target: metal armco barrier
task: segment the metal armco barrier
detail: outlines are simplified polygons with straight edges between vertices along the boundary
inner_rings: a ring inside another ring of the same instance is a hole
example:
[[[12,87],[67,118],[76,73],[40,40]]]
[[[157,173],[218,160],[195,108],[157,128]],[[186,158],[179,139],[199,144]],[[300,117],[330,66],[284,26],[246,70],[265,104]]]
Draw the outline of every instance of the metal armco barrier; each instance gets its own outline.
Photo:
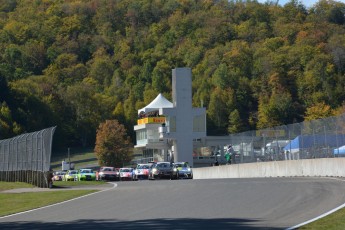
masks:
[[[0,181],[15,182],[24,182],[32,184],[39,187],[49,187],[50,183],[50,170],[53,135],[56,127],[52,127],[39,131],[20,135],[10,139],[0,140]]]

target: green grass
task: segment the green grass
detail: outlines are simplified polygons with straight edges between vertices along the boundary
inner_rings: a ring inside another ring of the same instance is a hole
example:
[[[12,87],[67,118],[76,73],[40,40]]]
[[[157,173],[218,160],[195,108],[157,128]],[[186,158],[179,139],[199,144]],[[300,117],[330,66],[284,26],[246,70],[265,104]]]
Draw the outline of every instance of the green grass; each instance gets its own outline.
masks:
[[[0,191],[11,190],[11,189],[22,188],[32,188],[36,186],[22,182],[6,182],[0,181]]]
[[[0,194],[0,216],[3,216],[12,214],[37,208],[64,201],[91,193],[98,190],[71,190],[69,191],[59,191],[39,192],[17,193],[4,193]]]
[[[103,185],[107,183],[103,181],[54,181],[53,184],[53,186],[58,187],[64,187],[81,186],[86,186]]]
[[[52,204],[60,202],[74,198],[94,192],[99,190],[84,189],[86,190],[73,190],[38,192],[11,193],[0,193],[0,216],[4,216],[41,207]],[[69,182],[61,181],[55,181],[53,186],[58,187],[88,186],[103,185],[107,182],[99,181],[67,181]],[[0,182],[0,191],[22,188],[34,188],[35,186],[26,183],[20,182]]]
[[[70,160],[75,165],[75,169],[83,168],[87,166],[88,165],[98,165],[98,163],[94,152],[93,149],[85,149],[81,150],[76,150],[76,152],[75,152],[71,150],[70,153],[70,158],[68,158],[68,154],[66,153],[57,153],[52,155],[51,166],[52,166],[52,170],[56,171],[61,170],[61,164],[63,160],[67,162]]]
[[[321,219],[304,226],[300,227],[299,230],[326,230],[324,229],[331,230],[341,230],[345,229],[345,217],[344,219],[345,213],[345,208],[343,208],[332,214],[325,217]]]

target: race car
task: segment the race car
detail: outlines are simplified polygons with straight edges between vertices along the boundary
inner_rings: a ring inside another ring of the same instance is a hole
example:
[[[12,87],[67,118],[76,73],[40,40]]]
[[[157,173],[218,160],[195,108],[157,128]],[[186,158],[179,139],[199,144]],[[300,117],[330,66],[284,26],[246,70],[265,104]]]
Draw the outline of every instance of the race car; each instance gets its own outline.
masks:
[[[134,169],[132,168],[120,168],[119,173],[120,171],[120,181],[127,181],[125,180],[133,181],[134,179]]]
[[[66,181],[75,181],[79,178],[77,178],[78,170],[68,170],[66,174],[64,176],[63,180]]]
[[[119,170],[113,167],[105,166],[104,166],[100,168],[99,172],[96,173],[96,180],[111,180],[118,181],[119,179]]]
[[[57,171],[53,173],[52,181],[53,180],[54,181],[62,181],[64,179],[64,175],[67,173],[64,171]]]
[[[134,171],[134,180],[144,179],[148,179],[149,171],[149,169],[152,164],[146,163],[148,164],[138,164],[135,170]]]
[[[182,178],[193,179],[193,173],[192,169],[189,165],[188,162],[178,162],[174,163],[174,171],[176,171],[178,176],[178,178]]]
[[[79,170],[77,175],[78,181],[89,181],[96,180],[96,176],[95,172],[91,169],[79,169]]]
[[[176,169],[174,172],[174,166],[172,163],[168,162],[156,162],[152,164],[149,170],[149,175],[148,179],[150,180],[161,179],[165,178],[173,180],[178,178],[177,171]]]

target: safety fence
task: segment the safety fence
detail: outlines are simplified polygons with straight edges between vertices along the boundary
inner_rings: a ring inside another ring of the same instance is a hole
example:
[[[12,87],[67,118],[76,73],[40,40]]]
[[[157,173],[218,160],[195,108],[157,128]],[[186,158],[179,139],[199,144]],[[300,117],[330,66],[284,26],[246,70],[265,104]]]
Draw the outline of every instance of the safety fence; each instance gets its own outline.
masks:
[[[229,135],[229,145],[231,145],[232,159],[232,163],[242,163],[287,160],[312,159],[317,158],[330,158],[345,157],[345,114],[342,115],[298,123],[265,129],[233,134]]]
[[[56,127],[52,127],[35,132],[23,134],[10,139],[0,140],[0,181],[15,182],[24,182],[32,184],[39,187],[51,187],[51,173],[50,169],[53,135]]]

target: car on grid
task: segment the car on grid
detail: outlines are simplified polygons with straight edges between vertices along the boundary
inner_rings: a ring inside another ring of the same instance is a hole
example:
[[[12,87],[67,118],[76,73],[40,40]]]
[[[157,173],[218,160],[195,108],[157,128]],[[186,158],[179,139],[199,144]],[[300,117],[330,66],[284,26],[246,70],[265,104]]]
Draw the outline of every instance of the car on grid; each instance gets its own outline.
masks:
[[[67,173],[64,171],[57,171],[53,172],[53,174],[52,181],[62,181],[64,177],[64,175]]]
[[[96,172],[96,180],[104,180],[115,181],[119,181],[120,178],[119,174],[119,170],[114,167],[106,166],[102,166],[98,172]]]
[[[189,165],[188,162],[175,162],[174,165],[174,169],[177,173],[177,177],[180,178],[193,179],[193,173],[192,169]]]
[[[132,168],[120,168],[119,173],[120,171],[120,181],[133,181],[134,179],[134,169]]]
[[[80,181],[92,181],[96,180],[96,174],[92,169],[86,168],[82,168],[84,169],[79,169],[78,172],[77,177],[79,182]]]
[[[137,164],[137,166],[135,170],[134,171],[134,180],[144,179],[148,179],[149,172],[150,166],[153,164],[151,163],[139,163],[141,164]]]
[[[167,178],[168,179],[177,179],[177,173],[176,169],[174,172],[174,165],[170,162],[156,162],[152,164],[149,170],[149,175],[148,179],[151,180]]]
[[[67,181],[77,181],[78,177],[77,178],[78,172],[78,170],[68,170],[64,176],[64,179],[62,180]]]

